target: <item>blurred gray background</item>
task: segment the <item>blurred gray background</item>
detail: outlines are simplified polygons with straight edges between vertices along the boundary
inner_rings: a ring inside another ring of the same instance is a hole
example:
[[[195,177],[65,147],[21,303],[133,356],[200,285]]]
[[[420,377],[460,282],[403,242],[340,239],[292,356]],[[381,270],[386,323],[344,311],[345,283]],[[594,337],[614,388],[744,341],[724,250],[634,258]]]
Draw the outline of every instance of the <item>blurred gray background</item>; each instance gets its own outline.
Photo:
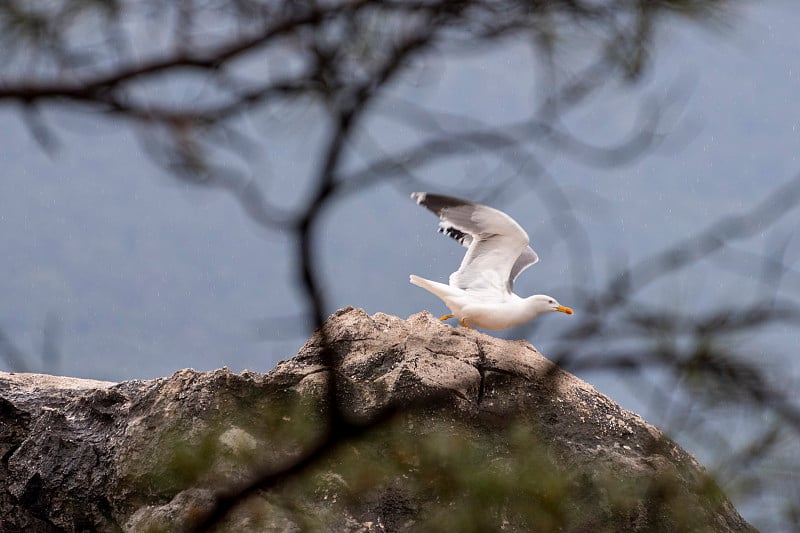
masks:
[[[581,314],[574,285],[592,290],[616,270],[694,234],[724,216],[745,212],[800,171],[800,8],[792,1],[743,4],[734,16],[705,25],[677,24],[660,31],[652,67],[637,86],[618,83],[601,91],[569,117],[567,124],[584,140],[602,145],[623,140],[649,98],[668,103],[662,142],[626,165],[607,167],[589,160],[582,162],[541,145],[535,149],[549,176],[568,197],[592,251],[576,261],[561,233],[566,224],[525,181],[535,169],[501,164],[481,154],[428,166],[411,180],[388,181],[346,196],[324,213],[325,225],[319,239],[322,278],[330,312],[347,305],[404,317],[423,310],[442,315],[447,310],[437,298],[407,283],[409,273],[444,282],[460,261],[464,249],[436,232],[436,219],[407,197],[418,188],[485,201],[511,214],[528,232],[542,262],[524,273],[515,286],[517,294],[548,293]],[[50,153],[35,140],[15,107],[0,107],[0,259],[0,327],[25,358],[25,370],[117,381],[165,376],[180,368],[269,371],[279,360],[291,358],[309,334],[310,323],[297,277],[292,235],[257,227],[226,193],[183,185],[155,164],[139,142],[136,131],[117,119],[97,119],[61,108],[47,111],[46,120],[59,142]],[[412,145],[416,132],[402,122],[420,101],[429,109],[490,123],[504,123],[530,114],[537,101],[531,49],[517,42],[500,42],[475,54],[446,53],[419,61],[394,85],[371,119],[371,138],[359,140],[374,151]],[[780,290],[800,298],[798,212],[792,212],[768,233],[734,243],[713,258],[679,271],[647,289],[645,297],[690,313],[752,298],[764,289],[759,279],[740,276],[735,266],[751,256],[779,248],[790,270]],[[265,192],[277,203],[292,206],[304,200],[325,124],[318,110],[300,103],[273,114],[242,119],[262,140],[252,158]],[[798,331],[778,324],[757,336],[728,339],[762,367],[780,390],[797,390],[800,370]],[[670,430],[672,413],[649,398],[646,376],[587,371],[580,376],[627,408]],[[539,318],[535,329],[504,333],[509,339],[524,335],[547,356],[571,318],[560,314]],[[676,438],[704,462],[715,464],[714,452],[675,432]],[[469,196],[488,177],[509,183],[484,199]],[[748,436],[753,422],[725,421],[727,431]],[[759,501],[750,498],[741,509],[746,518],[758,517]]]

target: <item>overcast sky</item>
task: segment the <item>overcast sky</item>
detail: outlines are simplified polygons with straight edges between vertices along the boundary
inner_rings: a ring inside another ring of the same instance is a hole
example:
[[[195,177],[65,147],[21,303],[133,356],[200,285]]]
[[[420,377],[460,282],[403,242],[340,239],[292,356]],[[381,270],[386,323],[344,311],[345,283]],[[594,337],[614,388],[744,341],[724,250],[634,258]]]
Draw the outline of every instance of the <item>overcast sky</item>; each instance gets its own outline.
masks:
[[[0,108],[0,141],[4,178],[0,184],[0,230],[5,274],[0,280],[0,325],[25,352],[39,353],[47,314],[61,317],[61,373],[116,380],[162,376],[184,367],[266,370],[295,352],[307,334],[304,321],[290,319],[304,311],[293,273],[292,241],[254,226],[231,200],[220,193],[183,188],[152,163],[126,124],[53,110],[45,116],[61,142],[58,151],[49,156],[35,141],[13,109]],[[486,157],[463,158],[428,167],[416,176],[436,191],[456,195],[484,180],[520,176],[494,202],[526,227],[542,262],[517,280],[519,294],[546,292],[569,304],[569,294],[554,293],[576,279],[588,284],[602,282],[618,265],[631,262],[696,232],[723,215],[741,212],[798,172],[800,43],[794,35],[800,12],[778,2],[739,11],[719,25],[672,24],[660,33],[652,68],[637,86],[613,85],[569,117],[569,126],[584,140],[604,145],[624,138],[646,101],[671,102],[665,125],[666,143],[627,166],[604,169],[541,148],[536,153],[549,174],[568,195],[591,239],[592,258],[575,265],[559,237],[552,214],[525,180],[531,168],[512,169]],[[463,250],[435,232],[436,219],[407,199],[412,186],[400,181],[348,196],[328,212],[320,241],[330,311],[348,305],[404,316],[425,309],[441,314],[446,309],[434,297],[406,283],[410,272],[442,281],[458,266]],[[423,102],[427,108],[500,124],[528,114],[537,102],[535,67],[528,46],[504,43],[480,54],[425,58],[394,86],[370,123],[371,142],[389,149],[415,142],[415,130],[392,118],[403,114],[404,102]],[[256,159],[264,189],[276,200],[290,204],[303,198],[305,181],[315,167],[314,150],[325,131],[314,108],[303,108],[252,121],[265,143]],[[714,266],[681,273],[660,293],[682,306],[721,302],[758,289],[715,274]],[[547,331],[569,317],[548,315],[533,342],[546,351]],[[800,245],[789,239],[787,260],[796,259]],[[756,248],[770,245],[756,240],[741,245]],[[793,233],[795,219],[778,235]],[[264,331],[273,342],[259,341]]]
[[[39,352],[46,315],[57,312],[62,318],[62,373],[112,379],[155,377],[186,366],[209,370],[222,365],[265,370],[296,351],[305,332],[285,327],[286,342],[257,343],[256,326],[269,316],[290,316],[300,311],[288,240],[254,227],[231,200],[214,192],[182,189],[151,162],[125,124],[52,111],[46,117],[61,141],[61,148],[51,157],[33,140],[14,110],[0,109],[0,141],[4,178],[0,184],[1,239],[5,274],[0,280],[0,324],[23,350]],[[595,264],[592,275],[597,282],[613,261],[632,261],[692,233],[726,214],[740,212],[798,171],[800,43],[794,36],[800,12],[777,3],[742,10],[723,27],[674,26],[662,33],[652,71],[632,91],[616,85],[570,119],[585,140],[601,143],[623,138],[645,98],[675,96],[674,110],[680,114],[667,144],[627,167],[606,170],[540,150],[548,172],[570,196],[591,237]],[[408,200],[409,185],[379,186],[347,198],[328,213],[323,242],[326,287],[333,308],[349,305],[405,316],[418,310],[444,311],[441,303],[406,282],[409,272],[442,280],[456,268],[463,250],[435,233],[435,219]],[[504,45],[476,56],[425,60],[392,91],[398,102],[415,99],[431,108],[500,123],[525,114],[534,103],[535,81],[528,47]],[[265,188],[277,198],[292,202],[314,163],[308,155],[320,133],[313,108],[274,118],[264,135],[269,148],[262,156]],[[577,268],[586,276],[587,265],[572,265],[554,233],[550,214],[539,203],[539,197],[522,184],[497,199],[496,205],[510,212],[527,229],[543,261],[518,280],[518,293],[549,292],[571,280]],[[512,174],[513,169],[492,167],[489,160],[478,158],[431,167],[420,176],[433,190],[459,195],[461,184]],[[401,127],[375,122],[380,144],[411,142]],[[685,274],[683,291],[708,290],[708,279]],[[703,299],[726,297],[726,288],[702,295]],[[547,316],[549,324],[567,318]]]

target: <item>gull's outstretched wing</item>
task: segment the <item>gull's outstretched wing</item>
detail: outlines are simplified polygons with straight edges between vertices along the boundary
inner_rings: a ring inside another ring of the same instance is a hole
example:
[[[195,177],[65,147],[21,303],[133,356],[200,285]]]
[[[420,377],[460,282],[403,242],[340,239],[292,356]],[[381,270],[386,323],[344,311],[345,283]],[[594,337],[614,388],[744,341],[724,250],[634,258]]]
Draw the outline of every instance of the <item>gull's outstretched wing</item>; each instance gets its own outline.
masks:
[[[467,290],[497,292],[510,292],[516,277],[525,269],[538,261],[538,255],[528,246],[529,239],[527,234],[518,223],[505,213],[490,207],[447,196],[416,192],[410,197],[433,212],[440,218],[439,231],[446,234],[469,248],[458,270],[450,276],[450,285]]]
[[[527,246],[517,259],[512,268],[508,282],[508,290],[510,293],[513,289],[513,284],[519,275],[525,270],[539,261],[539,258],[535,251],[529,246]]]

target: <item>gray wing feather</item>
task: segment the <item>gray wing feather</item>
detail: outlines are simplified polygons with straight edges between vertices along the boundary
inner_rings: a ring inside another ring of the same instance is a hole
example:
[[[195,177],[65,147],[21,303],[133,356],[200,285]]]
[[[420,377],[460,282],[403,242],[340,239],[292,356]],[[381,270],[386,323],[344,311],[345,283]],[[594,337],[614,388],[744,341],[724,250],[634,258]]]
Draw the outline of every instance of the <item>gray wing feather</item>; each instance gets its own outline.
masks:
[[[473,240],[473,236],[480,230],[472,220],[472,215],[479,204],[453,197],[420,192],[411,193],[411,198],[437,215],[440,219],[438,231],[452,238],[464,246],[469,247]]]
[[[535,251],[529,246],[527,246],[517,259],[512,268],[508,282],[508,289],[510,293],[513,289],[513,285],[515,281],[524,270],[538,262],[539,258]]]
[[[527,234],[511,217],[499,210],[457,198],[427,193],[412,193],[411,198],[434,213],[440,218],[439,231],[446,234],[469,248],[459,269],[450,276],[450,285],[464,289],[481,290],[511,290],[514,280],[526,268],[538,261],[538,257],[528,245],[529,241]]]

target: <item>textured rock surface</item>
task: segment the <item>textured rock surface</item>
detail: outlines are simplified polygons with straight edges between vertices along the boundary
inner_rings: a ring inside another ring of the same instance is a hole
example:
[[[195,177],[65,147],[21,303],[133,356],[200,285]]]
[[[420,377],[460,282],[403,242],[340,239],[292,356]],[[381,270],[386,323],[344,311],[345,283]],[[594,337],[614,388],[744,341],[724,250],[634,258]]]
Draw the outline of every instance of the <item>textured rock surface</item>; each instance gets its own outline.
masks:
[[[299,409],[299,399],[320,397],[328,371],[320,359],[322,336],[315,334],[292,360],[279,363],[269,374],[180,371],[166,379],[113,383],[26,374],[0,374],[0,531],[175,531],[209,507],[215,490],[248,477],[253,466],[285,461],[313,439],[322,417],[312,402]],[[336,355],[343,402],[354,415],[367,418],[389,402],[412,401],[433,392],[446,398],[443,412],[450,424],[467,427],[472,441],[490,435],[494,444],[487,448],[486,462],[510,453],[501,429],[512,422],[534,428],[558,471],[584,468],[585,472],[606,472],[621,484],[635,480],[634,506],[621,513],[603,491],[572,502],[573,507],[590,498],[603,517],[596,530],[670,531],[677,528],[668,513],[653,504],[653,479],[670,479],[670,501],[693,519],[697,531],[752,531],[723,495],[706,489],[712,484],[694,459],[638,416],[623,409],[583,381],[557,368],[526,342],[500,340],[480,333],[443,324],[425,312],[405,320],[382,314],[368,316],[360,310],[344,309],[331,316],[326,325],[327,339]],[[222,528],[239,531],[297,531],[317,528],[358,531],[416,530],[418,515],[438,505],[403,484],[404,472],[343,505],[354,479],[336,468],[347,461],[343,459],[314,474],[312,484],[283,495],[276,491],[260,494],[241,505]],[[442,431],[425,411],[406,421],[403,431],[420,442]],[[323,522],[303,523],[308,512],[328,512]],[[412,460],[408,472],[421,470],[419,460]],[[505,517],[496,527],[515,528]]]

